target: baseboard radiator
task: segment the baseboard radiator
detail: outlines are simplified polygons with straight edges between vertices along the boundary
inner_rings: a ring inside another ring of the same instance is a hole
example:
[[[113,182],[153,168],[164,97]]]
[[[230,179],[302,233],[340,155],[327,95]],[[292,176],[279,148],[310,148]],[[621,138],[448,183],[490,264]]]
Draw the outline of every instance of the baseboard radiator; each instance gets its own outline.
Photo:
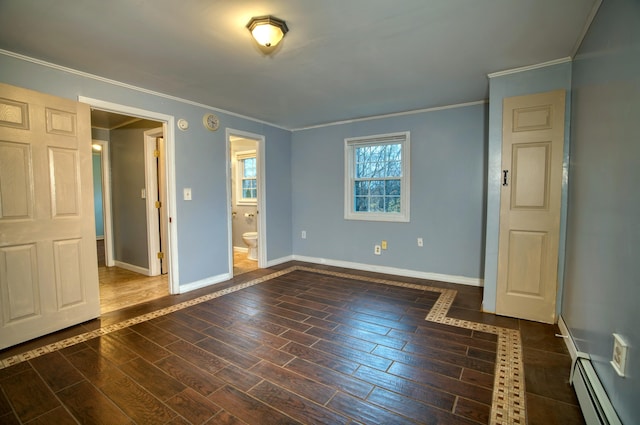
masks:
[[[576,360],[573,370],[572,377],[572,382],[583,414],[587,425],[622,425],[593,367],[590,359],[579,356]]]

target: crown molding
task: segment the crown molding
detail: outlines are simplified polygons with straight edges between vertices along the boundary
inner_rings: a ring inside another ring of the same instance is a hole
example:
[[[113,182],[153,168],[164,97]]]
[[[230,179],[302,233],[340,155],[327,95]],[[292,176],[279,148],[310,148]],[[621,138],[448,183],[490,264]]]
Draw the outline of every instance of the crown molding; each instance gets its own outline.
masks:
[[[537,64],[522,67],[506,70],[496,72],[488,74],[488,78],[494,78],[514,74],[528,71],[551,66],[569,62],[573,61],[571,57],[567,56],[562,58]]]
[[[291,130],[292,132],[312,129],[346,124],[365,121],[381,119],[400,116],[411,115],[422,113],[458,108],[488,103],[488,99],[469,102],[421,109],[385,114],[365,117],[347,120],[338,121],[316,125],[297,128]]]
[[[240,114],[197,102],[140,87],[104,77],[56,64],[24,55],[6,50],[0,48],[0,54],[36,64],[60,71],[108,84],[151,95],[189,105],[211,110],[228,115],[267,125],[284,130],[290,131],[290,129],[268,122]]]

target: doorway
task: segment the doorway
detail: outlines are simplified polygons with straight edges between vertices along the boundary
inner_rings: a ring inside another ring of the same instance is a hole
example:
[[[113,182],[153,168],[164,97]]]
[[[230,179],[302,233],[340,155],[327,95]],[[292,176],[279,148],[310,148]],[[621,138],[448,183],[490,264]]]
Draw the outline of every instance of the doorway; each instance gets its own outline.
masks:
[[[167,121],[160,121],[138,114],[134,115],[102,109],[94,106],[91,114],[94,137],[98,134],[107,141],[95,141],[101,148],[102,199],[104,231],[104,239],[96,241],[99,254],[101,244],[104,248],[104,266],[99,267],[101,310],[102,314],[134,305],[174,293],[172,286],[173,278],[171,271],[171,242],[169,225],[171,204],[168,200],[168,169],[173,168],[166,164],[168,139]],[[99,202],[95,202],[97,224],[99,220]]]
[[[264,136],[231,129],[227,129],[226,137],[227,141],[227,154],[228,174],[227,178],[229,222],[229,239],[230,243],[229,254],[230,263],[229,268],[233,276],[263,267],[266,262],[265,225],[265,216],[261,208],[264,198],[264,156],[262,152],[264,144]]]

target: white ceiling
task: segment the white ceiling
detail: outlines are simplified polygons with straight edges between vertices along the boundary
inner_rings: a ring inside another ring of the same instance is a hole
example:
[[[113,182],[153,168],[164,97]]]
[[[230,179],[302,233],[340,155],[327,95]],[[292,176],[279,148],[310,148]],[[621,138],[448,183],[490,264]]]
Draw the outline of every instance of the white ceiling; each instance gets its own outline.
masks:
[[[350,119],[476,101],[488,98],[488,73],[547,62],[573,55],[598,0],[161,0],[0,0],[0,48],[71,68],[240,114],[291,129]],[[245,26],[252,16],[272,14],[286,21],[290,30],[275,52],[267,56],[260,51]]]

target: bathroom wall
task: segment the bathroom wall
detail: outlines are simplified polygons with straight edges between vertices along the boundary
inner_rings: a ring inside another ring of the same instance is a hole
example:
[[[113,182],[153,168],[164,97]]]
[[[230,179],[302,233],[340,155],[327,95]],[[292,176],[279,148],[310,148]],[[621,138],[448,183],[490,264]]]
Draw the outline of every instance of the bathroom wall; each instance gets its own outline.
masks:
[[[257,149],[257,142],[246,139],[233,141],[231,148],[231,179],[232,183],[231,187],[232,197],[232,211],[236,213],[232,220],[232,240],[234,248],[247,249],[243,241],[242,234],[251,231],[257,231],[257,205],[237,205],[237,163],[235,159],[235,154],[239,152]],[[245,214],[254,215],[251,217],[246,217]]]

